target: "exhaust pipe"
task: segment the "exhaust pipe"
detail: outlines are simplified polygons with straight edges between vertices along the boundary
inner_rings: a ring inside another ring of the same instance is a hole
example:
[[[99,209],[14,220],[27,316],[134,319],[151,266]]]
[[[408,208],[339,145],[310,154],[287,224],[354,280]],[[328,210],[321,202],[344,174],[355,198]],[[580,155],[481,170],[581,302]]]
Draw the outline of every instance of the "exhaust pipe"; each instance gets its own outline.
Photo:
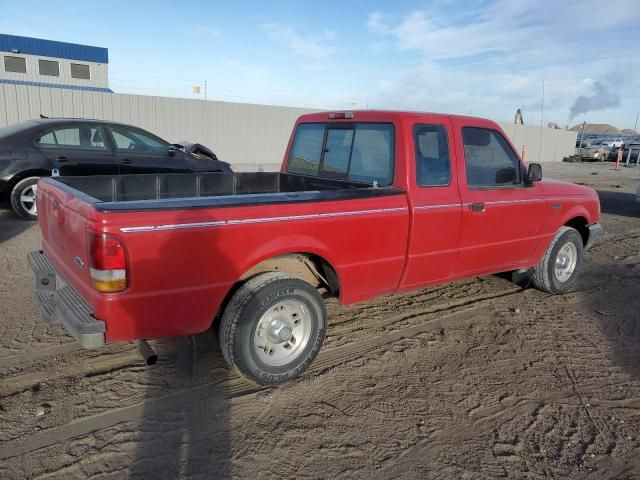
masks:
[[[154,365],[158,359],[157,355],[149,344],[146,340],[137,340],[136,343],[139,351],[143,359],[148,366]]]

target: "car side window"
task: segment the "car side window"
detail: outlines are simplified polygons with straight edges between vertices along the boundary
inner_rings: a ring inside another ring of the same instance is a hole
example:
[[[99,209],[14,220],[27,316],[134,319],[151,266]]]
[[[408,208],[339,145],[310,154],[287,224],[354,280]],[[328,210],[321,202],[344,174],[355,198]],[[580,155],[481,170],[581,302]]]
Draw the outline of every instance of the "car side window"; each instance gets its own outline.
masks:
[[[166,153],[170,145],[159,138],[138,129],[130,129],[119,127],[112,127],[111,129],[116,146],[119,151],[130,151],[144,153]]]
[[[416,124],[413,129],[414,137],[416,169],[416,181],[419,186],[441,186],[450,184],[451,176],[450,160],[446,129],[443,125],[421,124]]]
[[[88,126],[82,125],[81,126],[65,127],[52,130],[44,134],[36,140],[36,144],[42,148],[88,149],[93,150],[107,150],[105,143],[105,136],[101,127]]]
[[[473,127],[463,127],[462,132],[465,155],[465,163],[467,182],[469,186],[482,187],[500,187],[517,185],[521,183],[521,173],[520,162],[517,156],[503,136],[498,132],[490,129]]]

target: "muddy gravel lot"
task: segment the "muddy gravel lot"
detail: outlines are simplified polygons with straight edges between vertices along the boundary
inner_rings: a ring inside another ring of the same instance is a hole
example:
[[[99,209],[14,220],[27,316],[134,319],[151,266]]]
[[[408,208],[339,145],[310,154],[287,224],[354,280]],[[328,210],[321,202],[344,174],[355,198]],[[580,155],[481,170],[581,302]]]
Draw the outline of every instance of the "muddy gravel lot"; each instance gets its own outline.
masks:
[[[560,297],[513,285],[506,276],[490,276],[384,298],[346,308],[329,301],[330,322],[325,346],[308,372],[295,382],[273,389],[249,384],[229,370],[219,354],[213,330],[197,337],[197,364],[193,378],[174,367],[179,341],[155,341],[161,360],[153,367],[145,367],[133,345],[112,345],[98,352],[82,350],[60,327],[44,325],[32,301],[33,281],[24,256],[39,245],[39,229],[4,210],[0,214],[0,478],[320,478],[415,479],[535,478],[616,479],[640,478],[640,207],[632,195],[640,179],[640,169],[612,170],[612,164],[560,164],[543,166],[545,176],[590,185],[600,192],[606,235],[588,255],[576,289]]]

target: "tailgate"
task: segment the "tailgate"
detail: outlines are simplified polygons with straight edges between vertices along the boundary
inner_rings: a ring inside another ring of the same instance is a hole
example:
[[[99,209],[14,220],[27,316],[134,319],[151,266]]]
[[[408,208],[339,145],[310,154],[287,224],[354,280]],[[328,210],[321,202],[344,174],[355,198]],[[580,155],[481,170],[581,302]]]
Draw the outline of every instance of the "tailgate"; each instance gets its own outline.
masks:
[[[68,191],[59,188],[54,184],[44,180],[39,183],[38,192],[38,219],[43,239],[43,250],[54,266],[65,278],[69,283],[81,293],[86,292],[90,287],[87,227],[87,219],[84,213],[87,209],[88,205]]]

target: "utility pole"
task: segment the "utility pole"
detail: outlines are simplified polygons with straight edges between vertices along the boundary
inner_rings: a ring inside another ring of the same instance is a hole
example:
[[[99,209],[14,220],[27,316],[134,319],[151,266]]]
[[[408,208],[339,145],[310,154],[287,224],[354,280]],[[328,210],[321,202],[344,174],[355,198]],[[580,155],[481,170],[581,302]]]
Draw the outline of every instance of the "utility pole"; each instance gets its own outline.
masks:
[[[542,130],[543,128],[544,106],[544,99],[545,95],[544,86],[544,80],[542,80],[542,93],[541,112],[540,129],[539,150],[539,154],[538,161],[541,161],[542,139],[543,134]]]
[[[636,134],[636,130],[638,122],[638,118],[640,114],[640,113],[637,113],[636,118],[635,124],[634,127],[634,137]]]
[[[581,128],[580,142],[579,146],[580,150],[582,148],[584,132],[586,124],[586,121],[583,121],[582,130]]]

